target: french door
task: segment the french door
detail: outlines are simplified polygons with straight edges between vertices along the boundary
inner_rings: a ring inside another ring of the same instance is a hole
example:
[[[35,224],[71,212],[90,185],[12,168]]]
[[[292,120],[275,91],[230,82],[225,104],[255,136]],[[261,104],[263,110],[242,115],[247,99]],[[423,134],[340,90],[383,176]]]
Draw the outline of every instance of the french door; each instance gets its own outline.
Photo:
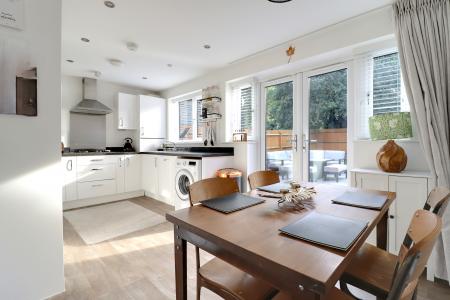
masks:
[[[262,155],[261,168],[278,171],[281,181],[287,181],[291,180],[330,183],[347,184],[348,146],[347,136],[348,68],[344,63],[334,66],[283,78],[262,84],[261,97],[262,101],[261,118],[261,151]]]
[[[301,178],[300,165],[301,161],[300,152],[298,141],[299,131],[298,115],[299,111],[298,106],[299,86],[300,82],[297,76],[290,76],[262,84],[262,98],[261,147],[262,159],[261,164],[263,169],[278,171],[281,181],[300,180]]]

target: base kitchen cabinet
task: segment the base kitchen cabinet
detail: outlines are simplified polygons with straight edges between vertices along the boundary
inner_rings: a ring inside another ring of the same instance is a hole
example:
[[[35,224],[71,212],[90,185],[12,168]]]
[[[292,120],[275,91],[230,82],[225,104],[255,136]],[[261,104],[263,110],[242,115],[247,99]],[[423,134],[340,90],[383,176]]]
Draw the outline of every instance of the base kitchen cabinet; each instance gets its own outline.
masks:
[[[351,176],[352,186],[364,189],[371,189],[394,192],[396,193],[396,198],[389,210],[388,236],[388,248],[391,253],[398,254],[400,248],[412,217],[415,211],[422,208],[426,200],[429,193],[434,186],[430,173],[424,172],[419,172],[405,171],[401,173],[386,173],[379,170],[371,169],[352,169]],[[375,236],[373,232],[367,242],[375,243]]]
[[[124,155],[124,164],[125,168],[124,181],[125,192],[129,192],[136,191],[141,189],[141,159],[140,155],[133,154],[131,155]]]
[[[63,157],[61,161],[62,165],[63,175],[63,201],[71,201],[77,199],[77,171],[76,167],[77,165],[76,161],[76,157]]]
[[[156,198],[158,194],[158,186],[157,163],[157,156],[144,154],[146,155],[141,155],[142,165],[142,187],[146,195],[151,197]]]

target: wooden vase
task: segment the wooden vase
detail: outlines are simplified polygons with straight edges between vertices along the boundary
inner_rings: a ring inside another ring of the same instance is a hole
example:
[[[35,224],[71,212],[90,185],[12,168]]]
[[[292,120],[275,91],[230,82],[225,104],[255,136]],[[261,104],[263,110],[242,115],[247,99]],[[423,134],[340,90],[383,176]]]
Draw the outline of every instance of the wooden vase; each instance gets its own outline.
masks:
[[[394,140],[388,140],[386,144],[380,149],[376,156],[378,167],[385,172],[396,173],[400,172],[404,170],[407,164],[407,156],[403,148],[396,144]]]

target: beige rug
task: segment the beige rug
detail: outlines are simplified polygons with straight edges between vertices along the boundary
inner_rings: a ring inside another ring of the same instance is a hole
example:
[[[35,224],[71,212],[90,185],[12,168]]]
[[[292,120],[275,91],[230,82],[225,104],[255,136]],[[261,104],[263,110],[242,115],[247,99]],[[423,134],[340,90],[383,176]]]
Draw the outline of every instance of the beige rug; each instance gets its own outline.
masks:
[[[133,232],[160,224],[166,221],[164,217],[149,210],[141,206],[128,201],[123,201],[114,203],[80,209],[64,212],[64,216],[71,224],[84,241],[88,244],[94,244],[108,240]]]

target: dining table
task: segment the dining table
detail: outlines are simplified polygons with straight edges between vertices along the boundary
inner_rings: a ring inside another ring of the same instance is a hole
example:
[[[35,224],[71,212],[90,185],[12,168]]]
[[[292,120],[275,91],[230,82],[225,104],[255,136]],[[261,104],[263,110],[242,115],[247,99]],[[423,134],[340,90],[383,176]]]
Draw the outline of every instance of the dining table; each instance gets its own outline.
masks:
[[[302,186],[314,187],[317,193],[313,197],[314,207],[301,210],[294,209],[287,204],[279,204],[278,199],[265,197],[255,190],[248,192],[250,196],[265,199],[263,203],[227,214],[199,205],[167,213],[165,218],[174,225],[174,239],[176,300],[187,299],[187,243],[190,243],[240,269],[267,282],[280,291],[286,292],[294,299],[328,299],[327,295],[336,284],[350,262],[376,227],[376,246],[386,251],[388,236],[388,211],[396,196],[394,192],[365,190],[334,184],[303,183]],[[279,229],[304,217],[311,211],[351,219],[367,222],[367,226],[346,251],[340,250],[299,239],[281,233]],[[387,199],[382,208],[378,210],[338,204],[331,201],[347,191],[353,191],[383,195]]]

